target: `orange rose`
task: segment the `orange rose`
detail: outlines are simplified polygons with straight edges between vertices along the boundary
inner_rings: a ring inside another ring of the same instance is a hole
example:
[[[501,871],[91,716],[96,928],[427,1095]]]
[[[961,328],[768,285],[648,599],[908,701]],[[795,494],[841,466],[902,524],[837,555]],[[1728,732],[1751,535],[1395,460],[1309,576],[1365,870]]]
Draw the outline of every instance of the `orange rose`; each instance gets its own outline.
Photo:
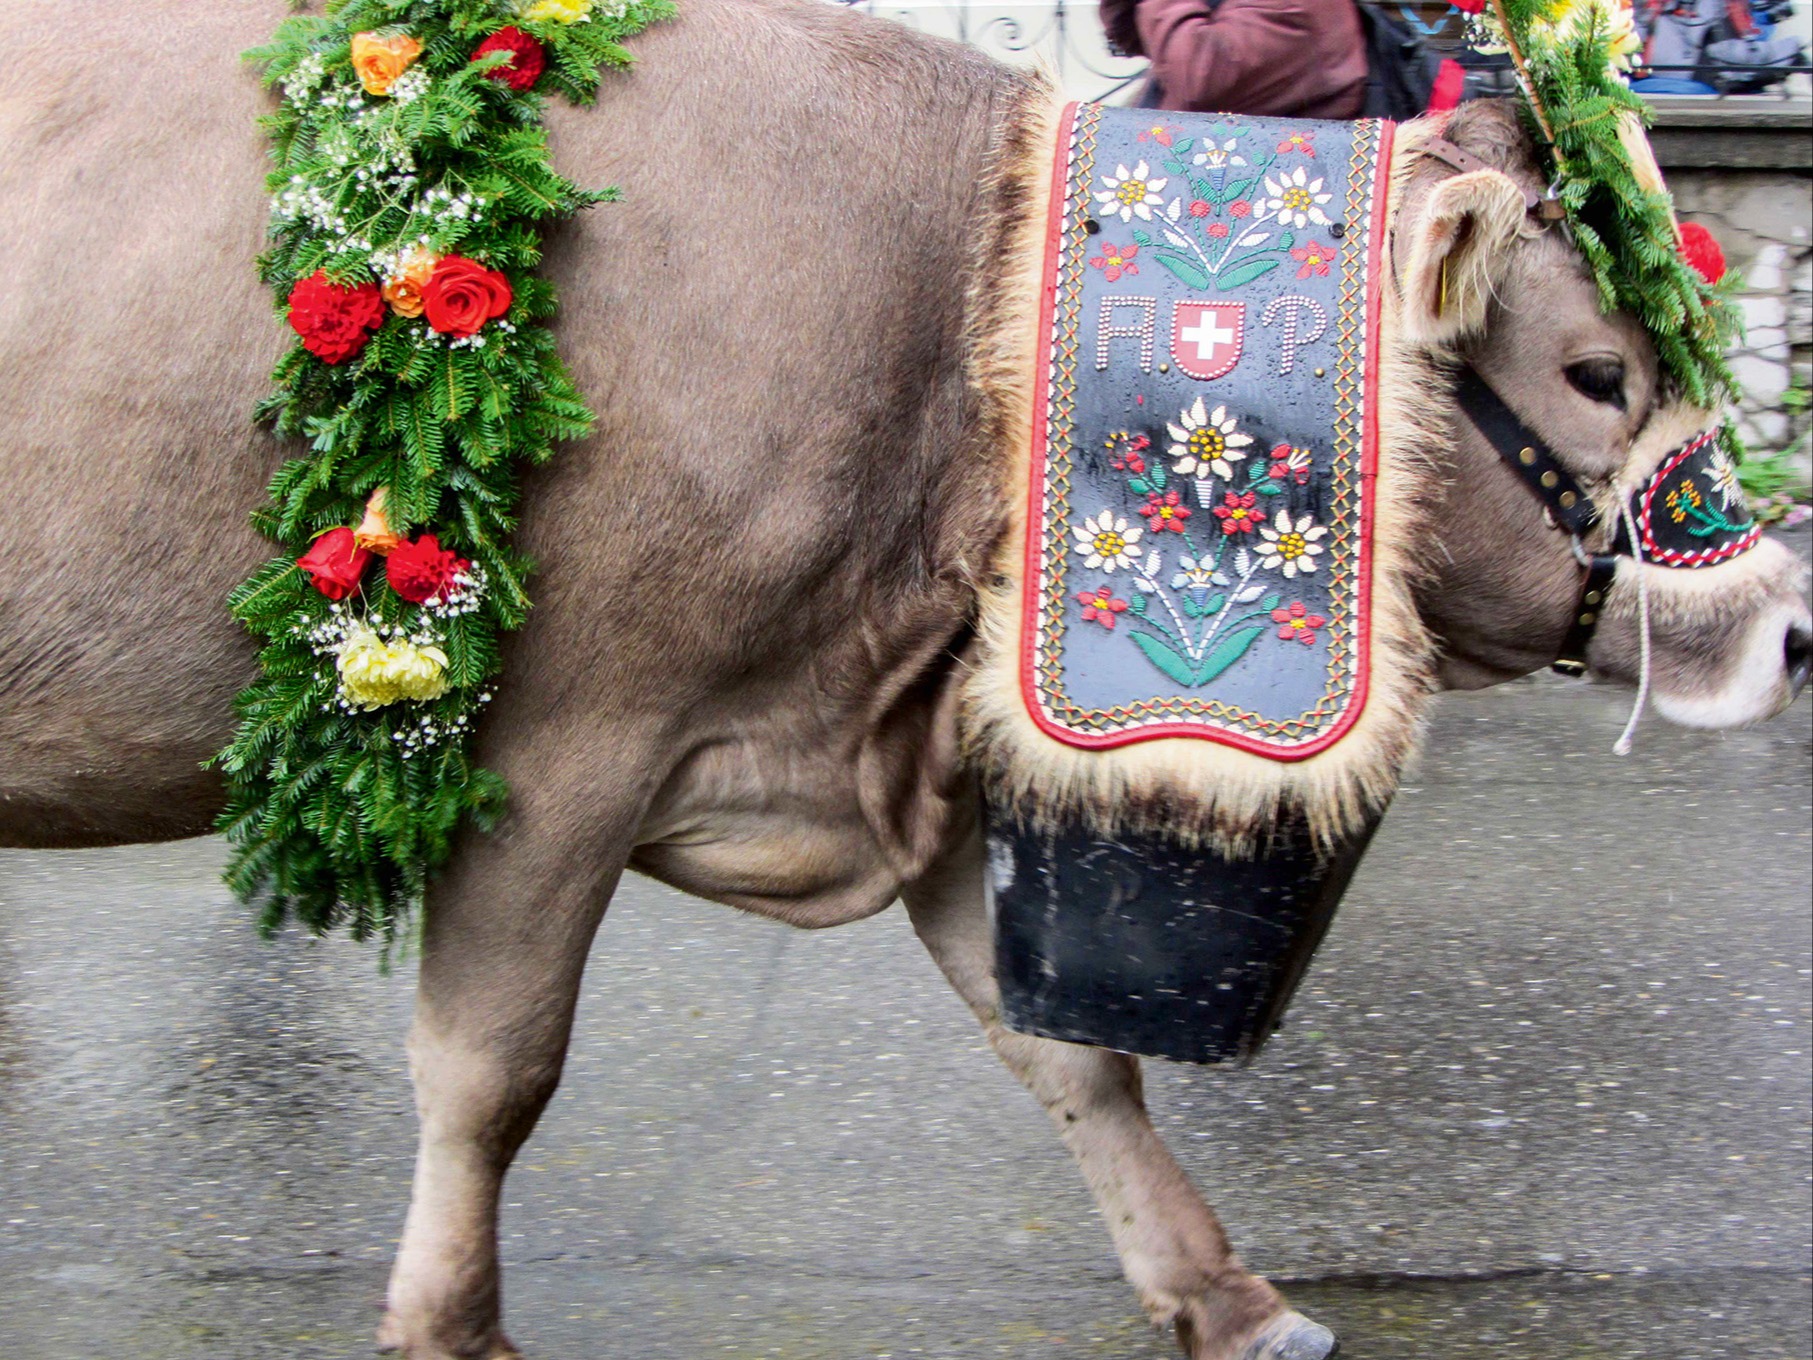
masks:
[[[386,281],[382,289],[382,296],[395,314],[408,318],[420,317],[424,309],[422,290],[441,258],[418,246],[399,261],[398,272]]]
[[[379,35],[373,31],[355,34],[351,41],[351,57],[352,63],[366,91],[373,95],[387,95],[398,78],[417,60],[423,48],[420,42],[406,34]]]
[[[354,545],[381,556],[389,554],[402,540],[390,527],[386,512],[388,488],[381,486],[374,491],[368,500],[362,520],[353,532]]]

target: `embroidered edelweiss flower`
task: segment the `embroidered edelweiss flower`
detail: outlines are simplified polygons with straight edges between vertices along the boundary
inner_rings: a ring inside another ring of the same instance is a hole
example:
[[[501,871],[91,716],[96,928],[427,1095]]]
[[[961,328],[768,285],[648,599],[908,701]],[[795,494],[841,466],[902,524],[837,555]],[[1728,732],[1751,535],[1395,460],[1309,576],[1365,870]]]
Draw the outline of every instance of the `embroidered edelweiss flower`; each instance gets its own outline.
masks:
[[[1114,597],[1110,586],[1103,586],[1096,589],[1079,593],[1075,598],[1083,606],[1082,615],[1084,622],[1099,622],[1103,628],[1111,631],[1115,626],[1115,615],[1128,609],[1128,602]]]
[[[1297,275],[1300,279],[1314,276],[1326,276],[1337,253],[1337,248],[1327,246],[1311,241],[1290,251],[1290,256],[1301,264]]]
[[[1124,275],[1138,275],[1139,269],[1133,258],[1138,254],[1139,248],[1136,244],[1118,245],[1104,243],[1101,248],[1102,254],[1089,260],[1090,266],[1102,269],[1108,282],[1116,282]]]
[[[1267,176],[1263,182],[1269,197],[1262,202],[1265,210],[1271,213],[1282,223],[1301,229],[1312,223],[1319,225],[1332,225],[1320,206],[1329,202],[1333,195],[1323,191],[1323,178],[1307,179],[1305,167],[1299,165],[1290,172],[1273,177]]]
[[[1324,548],[1317,540],[1325,537],[1328,531],[1325,527],[1314,525],[1312,516],[1305,515],[1293,522],[1288,510],[1280,509],[1272,526],[1261,525],[1260,533],[1265,542],[1260,545],[1260,566],[1269,569],[1281,568],[1287,578],[1295,577],[1299,572],[1312,573],[1317,569],[1314,559]]]
[[[1222,531],[1226,536],[1254,532],[1263,516],[1256,511],[1257,494],[1252,492],[1241,494],[1229,491],[1225,494],[1223,505],[1212,507],[1212,513],[1220,522]]]
[[[1104,509],[1093,519],[1085,519],[1082,526],[1074,530],[1077,540],[1076,551],[1085,558],[1085,566],[1111,573],[1118,568],[1132,568],[1134,559],[1139,557],[1142,551],[1137,542],[1144,535],[1141,529],[1130,527],[1125,519],[1116,517],[1111,509]]]
[[[1296,640],[1307,646],[1315,643],[1315,630],[1325,626],[1328,621],[1324,616],[1308,614],[1305,606],[1300,602],[1293,602],[1286,608],[1272,609],[1270,616],[1274,622],[1279,624],[1278,636],[1286,640]]]
[[[1723,509],[1729,510],[1733,505],[1742,503],[1743,491],[1738,480],[1737,469],[1726,450],[1716,446],[1708,456],[1706,474],[1713,490],[1719,495]]]
[[[1173,576],[1171,583],[1173,589],[1205,589],[1218,585],[1224,586],[1229,584],[1228,578],[1222,574],[1213,570],[1212,564],[1206,560],[1201,560],[1186,555],[1179,558],[1180,571]]]
[[[1224,478],[1233,477],[1233,463],[1246,458],[1245,447],[1253,442],[1250,436],[1237,432],[1235,417],[1228,415],[1225,406],[1218,406],[1206,414],[1204,400],[1199,396],[1190,408],[1181,413],[1178,422],[1168,424],[1167,428],[1173,441],[1168,452],[1176,461],[1172,469],[1180,474],[1206,477],[1211,472]]]
[[[1136,216],[1142,220],[1152,220],[1151,208],[1163,203],[1159,192],[1167,183],[1167,179],[1148,179],[1148,164],[1143,160],[1138,162],[1130,175],[1125,165],[1117,165],[1115,173],[1101,177],[1106,189],[1095,194],[1102,216],[1119,216],[1123,222],[1129,222]]]
[[[1222,142],[1210,140],[1205,143],[1204,149],[1193,157],[1193,163],[1214,170],[1232,167],[1245,167],[1248,163],[1245,158],[1234,153],[1239,138],[1230,138]]]
[[[1164,493],[1154,492],[1149,493],[1145,504],[1139,508],[1138,513],[1147,519],[1148,526],[1155,534],[1168,530],[1180,534],[1184,532],[1184,521],[1191,517],[1192,511],[1180,504],[1179,492],[1172,490]]]
[[[1293,480],[1299,485],[1306,485],[1309,480],[1312,457],[1308,449],[1281,443],[1271,449],[1268,476],[1275,481]]]

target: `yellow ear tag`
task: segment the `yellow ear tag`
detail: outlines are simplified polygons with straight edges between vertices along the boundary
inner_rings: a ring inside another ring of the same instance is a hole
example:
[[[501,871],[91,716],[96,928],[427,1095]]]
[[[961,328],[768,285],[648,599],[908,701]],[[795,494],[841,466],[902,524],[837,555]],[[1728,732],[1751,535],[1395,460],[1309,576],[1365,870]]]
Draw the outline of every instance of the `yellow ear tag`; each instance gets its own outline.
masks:
[[[1437,313],[1438,317],[1445,314],[1448,296],[1448,261],[1445,256],[1440,267]]]

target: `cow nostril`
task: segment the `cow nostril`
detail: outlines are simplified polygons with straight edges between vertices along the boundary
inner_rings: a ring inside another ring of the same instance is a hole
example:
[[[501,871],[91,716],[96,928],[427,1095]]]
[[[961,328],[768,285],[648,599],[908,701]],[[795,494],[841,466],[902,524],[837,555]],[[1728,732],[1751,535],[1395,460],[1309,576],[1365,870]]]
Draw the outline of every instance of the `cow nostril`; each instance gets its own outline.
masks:
[[[1799,620],[1789,623],[1784,640],[1784,662],[1790,686],[1796,694],[1805,686],[1813,669],[1813,628]]]

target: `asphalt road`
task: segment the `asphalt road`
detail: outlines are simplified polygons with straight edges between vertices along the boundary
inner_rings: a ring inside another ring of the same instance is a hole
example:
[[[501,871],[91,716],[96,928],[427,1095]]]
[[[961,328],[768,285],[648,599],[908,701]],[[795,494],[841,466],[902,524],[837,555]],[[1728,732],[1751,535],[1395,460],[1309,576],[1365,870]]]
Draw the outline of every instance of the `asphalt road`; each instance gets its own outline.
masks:
[[[1149,1064],[1148,1094],[1161,1130],[1220,1211],[1246,1258],[1342,1335],[1353,1360],[1801,1360],[1813,1356],[1809,915],[1812,704],[1756,731],[1682,734],[1650,718],[1630,759],[1608,753],[1627,709],[1624,692],[1542,682],[1444,702],[1430,753],[1395,805],[1280,1036],[1244,1073]],[[994,1060],[896,911],[842,930],[801,934],[628,879],[595,946],[565,1084],[509,1183],[505,1250],[512,1333],[533,1360],[690,1360],[705,1357],[1159,1360],[1173,1352],[1139,1317],[1079,1177],[1032,1101]],[[0,1355],[9,1360],[337,1360],[368,1355],[385,1270],[406,1202],[414,1124],[402,1058],[411,969],[381,975],[369,948],[292,936],[264,945],[218,883],[221,845],[198,841],[109,852],[0,853]]]

